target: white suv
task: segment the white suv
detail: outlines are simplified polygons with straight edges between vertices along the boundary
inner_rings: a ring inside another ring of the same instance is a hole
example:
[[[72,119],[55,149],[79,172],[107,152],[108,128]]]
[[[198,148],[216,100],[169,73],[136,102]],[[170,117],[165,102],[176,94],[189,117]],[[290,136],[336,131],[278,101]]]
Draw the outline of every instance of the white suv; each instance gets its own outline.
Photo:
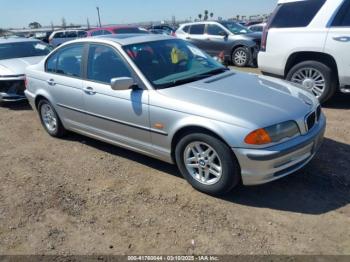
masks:
[[[311,91],[323,102],[331,98],[338,89],[343,92],[350,93],[350,0],[280,0],[263,34],[261,50],[258,56],[258,64],[263,73],[281,77],[291,81],[302,85]]]

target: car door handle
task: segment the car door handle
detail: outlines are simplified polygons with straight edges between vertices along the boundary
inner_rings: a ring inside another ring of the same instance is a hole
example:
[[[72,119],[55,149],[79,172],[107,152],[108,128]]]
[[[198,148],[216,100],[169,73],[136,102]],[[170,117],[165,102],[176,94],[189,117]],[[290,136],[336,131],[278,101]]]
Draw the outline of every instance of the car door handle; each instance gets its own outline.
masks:
[[[92,87],[87,87],[83,89],[84,92],[89,95],[93,95],[96,94],[96,93]]]
[[[336,41],[341,42],[350,42],[350,37],[348,36],[342,36],[338,37],[336,37],[332,38]]]
[[[51,79],[47,80],[48,85],[53,86],[57,85],[56,84],[54,80],[55,79]]]
[[[191,39],[191,37],[186,37],[186,39]]]

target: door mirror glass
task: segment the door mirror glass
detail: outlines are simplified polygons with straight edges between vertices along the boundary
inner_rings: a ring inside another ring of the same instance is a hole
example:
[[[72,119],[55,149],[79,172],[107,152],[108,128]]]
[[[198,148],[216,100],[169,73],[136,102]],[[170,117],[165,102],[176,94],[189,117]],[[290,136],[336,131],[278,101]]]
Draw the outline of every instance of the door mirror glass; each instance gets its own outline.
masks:
[[[111,81],[111,88],[116,91],[128,90],[132,88],[133,87],[135,83],[133,79],[129,77],[120,77],[118,78],[112,78]]]

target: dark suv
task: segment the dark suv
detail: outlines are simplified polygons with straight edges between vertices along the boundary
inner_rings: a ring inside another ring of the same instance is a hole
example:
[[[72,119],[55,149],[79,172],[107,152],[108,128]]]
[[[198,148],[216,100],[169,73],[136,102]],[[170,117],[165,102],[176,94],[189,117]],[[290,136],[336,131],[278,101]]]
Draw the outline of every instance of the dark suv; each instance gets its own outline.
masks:
[[[176,36],[190,42],[213,56],[219,56],[223,54],[226,60],[237,66],[242,67],[255,64],[261,41],[261,33],[254,32],[243,26],[237,23],[228,21],[222,21],[218,22],[214,21],[204,21],[195,23],[183,24],[176,32]]]

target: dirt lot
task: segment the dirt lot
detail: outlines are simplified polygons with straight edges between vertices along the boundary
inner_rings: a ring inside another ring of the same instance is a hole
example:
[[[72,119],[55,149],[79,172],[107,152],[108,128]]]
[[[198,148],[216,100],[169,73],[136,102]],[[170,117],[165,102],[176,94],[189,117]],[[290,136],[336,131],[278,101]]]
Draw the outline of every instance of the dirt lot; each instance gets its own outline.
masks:
[[[51,138],[42,129],[36,114],[25,104],[0,107],[0,254],[237,254],[350,254],[350,96],[341,95],[331,101],[324,110],[328,118],[328,125],[325,142],[318,156],[303,170],[282,180],[258,187],[239,187],[223,198],[214,198],[195,191],[179,174],[175,167],[150,158],[77,135],[71,134],[62,140]]]

